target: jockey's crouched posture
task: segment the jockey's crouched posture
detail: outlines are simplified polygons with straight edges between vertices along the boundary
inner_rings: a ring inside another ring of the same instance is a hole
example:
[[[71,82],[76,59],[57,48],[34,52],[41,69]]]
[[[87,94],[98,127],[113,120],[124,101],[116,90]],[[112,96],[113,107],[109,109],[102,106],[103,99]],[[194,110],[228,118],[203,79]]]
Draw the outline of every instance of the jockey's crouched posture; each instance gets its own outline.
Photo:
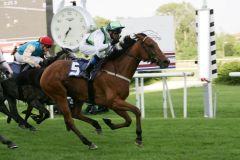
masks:
[[[48,55],[49,54],[49,50],[53,44],[53,40],[50,37],[46,36],[42,36],[44,37],[40,37],[38,41],[30,41],[19,46],[15,55],[16,61],[23,63],[27,63],[28,64],[32,67],[40,68],[41,66],[38,64],[43,61],[43,57]]]
[[[84,77],[89,79],[90,73],[93,69],[95,65],[99,62],[99,60],[106,57],[110,55],[113,49],[114,46],[116,50],[117,49],[121,49],[119,45],[115,45],[119,42],[121,32],[123,28],[126,28],[119,23],[121,22],[115,21],[115,22],[111,22],[104,27],[102,27],[89,34],[86,34],[83,39],[79,47],[80,52],[86,55],[94,55],[90,60],[85,70],[85,74],[83,74]]]

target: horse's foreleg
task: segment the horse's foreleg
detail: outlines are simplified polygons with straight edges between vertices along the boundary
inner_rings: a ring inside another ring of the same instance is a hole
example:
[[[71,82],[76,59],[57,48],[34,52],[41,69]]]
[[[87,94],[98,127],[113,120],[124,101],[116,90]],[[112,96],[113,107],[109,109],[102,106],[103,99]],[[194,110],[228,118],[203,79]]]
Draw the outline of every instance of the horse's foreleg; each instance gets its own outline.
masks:
[[[1,112],[8,116],[7,121],[7,123],[10,123],[11,122],[11,118],[15,118],[14,117],[9,111],[7,107],[4,103],[5,102],[0,102],[0,112]]]
[[[18,147],[16,144],[9,140],[5,138],[1,135],[0,136],[0,142],[2,142],[2,143],[7,145],[9,147],[7,148],[13,149]]]
[[[113,124],[111,120],[112,119],[104,118],[103,117],[104,122],[112,129],[115,130],[113,129],[117,129],[125,127],[129,127],[132,121],[131,118],[126,111],[114,110],[116,113],[125,119],[125,122],[120,124]]]
[[[95,128],[98,134],[100,134],[102,131],[102,129],[98,122],[95,120],[85,116],[81,113],[81,110],[83,103],[77,103],[80,105],[75,105],[75,102],[74,104],[74,108],[71,110],[72,112],[73,119],[74,118],[81,120],[90,124]]]
[[[50,113],[45,107],[45,105],[38,101],[36,102],[39,102],[35,104],[37,105],[33,106],[37,109],[38,109],[39,113],[38,118],[37,116],[35,120],[37,124],[40,124],[41,123],[46,119],[50,117]]]
[[[113,110],[120,111],[130,111],[134,113],[136,117],[136,133],[137,135],[136,142],[139,146],[140,145],[142,144],[142,137],[141,120],[141,113],[139,109],[135,106],[123,100],[118,98],[113,101]],[[117,113],[121,113],[118,115],[124,114],[120,112]]]
[[[28,104],[27,109],[24,113],[25,113],[25,120],[27,123],[27,121],[31,114],[33,108],[34,107]]]

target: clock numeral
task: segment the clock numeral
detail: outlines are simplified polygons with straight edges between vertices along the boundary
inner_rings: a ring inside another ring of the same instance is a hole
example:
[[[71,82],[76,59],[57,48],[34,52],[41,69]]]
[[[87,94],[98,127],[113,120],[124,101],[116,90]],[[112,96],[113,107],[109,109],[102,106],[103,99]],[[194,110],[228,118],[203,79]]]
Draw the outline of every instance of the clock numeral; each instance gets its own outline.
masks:
[[[59,30],[58,26],[56,29],[55,27],[55,31],[59,31]]]
[[[62,20],[58,19],[57,22],[58,23],[62,23]]]
[[[60,39],[63,37],[60,35],[58,35],[57,38]]]

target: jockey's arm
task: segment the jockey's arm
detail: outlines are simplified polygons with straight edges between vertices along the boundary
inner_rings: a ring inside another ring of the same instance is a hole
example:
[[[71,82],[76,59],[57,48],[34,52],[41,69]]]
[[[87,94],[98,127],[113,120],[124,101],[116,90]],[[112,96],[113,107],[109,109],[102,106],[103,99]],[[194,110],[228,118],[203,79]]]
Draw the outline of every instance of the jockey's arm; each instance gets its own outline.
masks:
[[[33,67],[39,67],[39,64],[36,64],[31,58],[32,53],[35,51],[35,47],[32,45],[28,45],[24,51],[23,56],[23,61],[27,63]]]
[[[104,38],[105,38],[103,34],[101,33],[97,33],[94,37],[93,42],[94,40],[93,44],[95,45],[91,45],[87,43],[86,44],[86,39],[88,36],[88,35],[83,38],[83,42],[80,44],[79,48],[80,52],[84,54],[89,56],[90,55],[96,55],[100,57],[98,58],[103,58],[103,56],[98,54],[104,52],[104,50],[105,50],[110,46],[110,42],[109,44],[104,44],[103,41],[104,43]]]
[[[94,38],[94,42],[97,53],[96,53],[99,58],[104,58],[106,56],[107,52],[111,46],[111,43],[108,43],[104,44],[103,41],[104,43],[104,38],[105,38],[103,34],[99,33],[97,34],[99,35]]]

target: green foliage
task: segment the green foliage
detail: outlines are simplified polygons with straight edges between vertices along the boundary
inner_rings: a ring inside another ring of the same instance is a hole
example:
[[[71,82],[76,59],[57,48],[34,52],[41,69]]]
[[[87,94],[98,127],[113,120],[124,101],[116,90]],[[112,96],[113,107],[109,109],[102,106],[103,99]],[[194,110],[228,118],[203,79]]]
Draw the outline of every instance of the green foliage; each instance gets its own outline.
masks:
[[[232,62],[228,62],[223,64],[218,67],[218,78],[214,81],[217,83],[228,84],[235,85],[240,84],[240,78],[236,77],[230,77],[229,74],[231,72],[239,72],[240,70],[240,62],[238,61],[234,61]]]
[[[216,37],[217,53],[217,57],[220,58],[228,56],[240,56],[240,42],[238,41],[237,40],[234,36],[234,35],[227,34],[223,33],[221,33],[216,36]]]
[[[175,20],[175,24],[176,32],[175,37],[176,35],[176,44],[177,58],[182,59],[195,59],[196,55],[196,48],[197,48],[196,43],[196,39],[195,18],[195,8],[189,3],[184,2],[180,3],[169,3],[165,5],[161,6],[156,10],[156,14],[159,15],[170,15],[174,16]]]
[[[111,21],[102,17],[96,16],[95,18],[94,16],[95,23],[96,21],[97,28],[99,28],[106,25]]]

